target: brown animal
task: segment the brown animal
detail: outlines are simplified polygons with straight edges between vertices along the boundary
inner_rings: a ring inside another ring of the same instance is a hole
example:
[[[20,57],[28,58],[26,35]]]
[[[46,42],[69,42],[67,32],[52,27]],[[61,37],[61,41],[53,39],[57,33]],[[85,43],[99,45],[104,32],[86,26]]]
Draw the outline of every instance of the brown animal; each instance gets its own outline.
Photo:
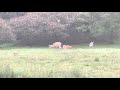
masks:
[[[61,48],[62,43],[60,42],[56,42],[51,45],[48,46],[51,48]]]
[[[63,45],[63,49],[71,49],[72,47],[73,46],[67,45]]]
[[[19,54],[17,52],[13,52],[14,57],[15,56]]]

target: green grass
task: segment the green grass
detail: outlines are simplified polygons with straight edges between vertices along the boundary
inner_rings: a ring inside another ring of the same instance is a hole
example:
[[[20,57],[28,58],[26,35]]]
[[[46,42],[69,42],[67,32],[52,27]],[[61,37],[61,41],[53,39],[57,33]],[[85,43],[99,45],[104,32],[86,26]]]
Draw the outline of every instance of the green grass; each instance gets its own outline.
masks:
[[[73,49],[66,50],[64,49],[51,49],[47,47],[39,48],[31,47],[21,47],[7,48],[5,49],[1,48],[0,51],[0,77],[3,78],[120,78],[120,45],[95,45],[95,47],[90,49],[89,47],[88,49],[88,45],[76,45],[78,46],[73,46]],[[14,57],[13,52],[17,52],[19,54],[15,56]]]

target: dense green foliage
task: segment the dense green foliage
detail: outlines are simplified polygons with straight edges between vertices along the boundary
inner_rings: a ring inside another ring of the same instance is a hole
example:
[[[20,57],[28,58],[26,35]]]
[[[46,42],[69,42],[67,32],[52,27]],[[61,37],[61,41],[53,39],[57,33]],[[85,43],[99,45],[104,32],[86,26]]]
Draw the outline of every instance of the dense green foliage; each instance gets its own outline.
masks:
[[[88,43],[92,41],[98,42],[102,42],[113,43],[119,42],[120,26],[120,13],[118,12],[0,12],[0,43],[17,43],[20,45],[47,45],[56,41],[61,41],[62,43],[73,44]]]

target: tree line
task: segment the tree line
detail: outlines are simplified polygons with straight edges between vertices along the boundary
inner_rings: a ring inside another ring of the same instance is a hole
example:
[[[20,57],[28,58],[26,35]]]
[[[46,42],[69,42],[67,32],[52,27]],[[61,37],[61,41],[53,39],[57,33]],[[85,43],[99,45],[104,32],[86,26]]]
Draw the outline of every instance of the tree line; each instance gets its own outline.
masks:
[[[0,44],[7,43],[15,43],[19,45],[35,45],[44,46],[54,42],[59,41],[63,43],[64,44],[73,44],[88,43],[92,41],[96,42],[100,42],[102,43],[104,42],[113,44],[119,42],[120,38],[119,39],[120,29],[120,13],[118,12],[0,12]]]

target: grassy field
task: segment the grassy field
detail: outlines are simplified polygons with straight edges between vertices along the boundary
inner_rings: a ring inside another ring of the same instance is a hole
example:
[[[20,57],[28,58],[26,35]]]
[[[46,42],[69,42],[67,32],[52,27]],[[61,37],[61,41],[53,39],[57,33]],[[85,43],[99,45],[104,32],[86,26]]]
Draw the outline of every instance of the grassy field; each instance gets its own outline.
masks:
[[[51,49],[47,47],[37,48],[33,47],[15,48],[0,48],[0,77],[3,78],[120,78],[120,45],[97,45],[93,48],[89,49],[87,45],[76,45],[78,46],[73,46],[73,49],[66,50],[64,49]],[[16,55],[12,54],[15,52],[19,53]]]

